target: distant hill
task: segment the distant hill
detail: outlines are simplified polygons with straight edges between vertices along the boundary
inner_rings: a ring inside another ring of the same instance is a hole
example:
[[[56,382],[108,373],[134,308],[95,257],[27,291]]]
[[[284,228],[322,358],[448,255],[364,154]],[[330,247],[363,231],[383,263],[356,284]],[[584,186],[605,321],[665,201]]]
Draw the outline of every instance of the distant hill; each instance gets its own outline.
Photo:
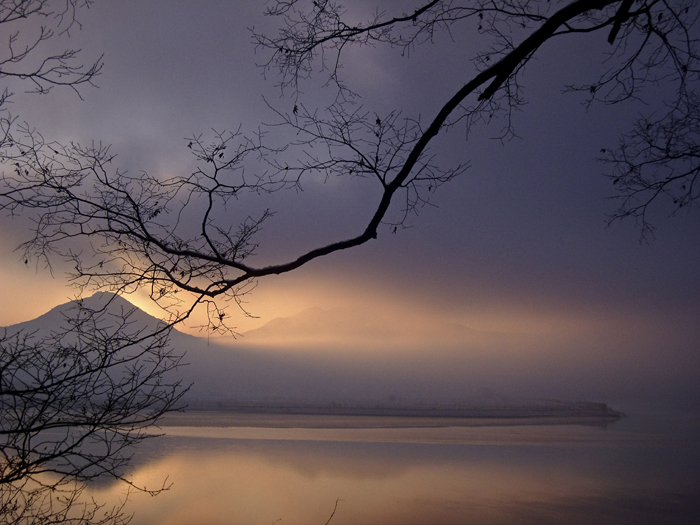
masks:
[[[237,342],[230,337],[199,337],[185,334],[175,329],[173,335],[180,344],[190,345],[199,343],[231,345],[238,347],[249,344],[271,346],[297,346],[301,344],[328,343],[350,344],[365,343],[375,346],[389,343],[400,344],[422,343],[428,341],[432,344],[470,344],[493,341],[504,340],[509,336],[500,333],[479,331],[457,323],[430,323],[416,319],[405,319],[394,317],[386,313],[346,307],[327,309],[312,307],[293,316],[273,319],[259,328],[245,332]],[[113,314],[130,313],[129,320],[139,327],[157,327],[161,321],[140,309],[121,296],[106,292],[99,292],[82,300],[83,306],[95,310],[106,308]],[[46,333],[57,331],[66,326],[66,319],[75,313],[78,303],[74,300],[57,306],[35,319],[5,327],[10,332],[22,331],[29,332],[39,331]]]
[[[176,372],[186,384],[195,384],[188,396],[189,402],[198,405],[214,405],[237,403],[304,403],[351,402],[374,403],[395,400],[405,402],[424,397],[436,402],[445,399],[463,398],[466,390],[479,393],[489,375],[482,374],[482,380],[474,381],[483,368],[477,361],[469,361],[471,370],[455,375],[464,365],[450,366],[446,373],[435,359],[441,354],[432,345],[429,352],[404,352],[402,348],[384,351],[382,341],[390,340],[399,332],[405,342],[425,332],[423,328],[404,326],[384,315],[364,314],[341,308],[330,310],[314,308],[290,318],[274,319],[260,329],[249,332],[234,342],[220,339],[192,336],[173,330],[169,344],[177,352],[186,353],[185,365]],[[155,328],[161,321],[137,308],[125,299],[109,293],[98,293],[83,300],[83,304],[94,309],[109,306],[109,311],[119,315],[123,312],[132,312],[129,319],[137,326]],[[76,306],[75,300],[56,307],[36,319],[6,327],[9,333],[20,331],[47,333],[60,330],[65,324],[65,318]],[[476,340],[484,334],[462,326],[446,324],[435,329],[463,336],[464,340]],[[321,340],[326,343],[308,345]],[[458,358],[465,361],[461,353]]]
[[[98,292],[81,300],[83,306],[91,310],[98,311],[105,309],[107,314],[103,319],[106,323],[109,315],[115,316],[115,319],[127,314],[128,318],[134,329],[144,328],[149,329],[155,329],[163,324],[161,320],[145,312],[130,302],[122,296],[107,292]],[[28,333],[48,334],[65,330],[69,325],[66,320],[75,315],[78,310],[78,301],[74,300],[56,306],[44,314],[32,320],[4,327],[10,334],[21,331]],[[171,337],[173,344],[179,347],[187,346],[195,342],[199,338],[182,333],[175,329]]]
[[[262,342],[271,344],[281,342],[296,343],[373,343],[405,344],[420,343],[447,344],[485,342],[504,337],[503,334],[479,331],[457,323],[439,323],[423,321],[420,317],[408,319],[396,316],[380,311],[343,307],[339,307],[325,310],[315,306],[293,316],[273,319],[261,327],[244,333],[244,341],[252,343]]]
[[[290,318],[275,319],[234,342],[214,338],[196,337],[174,330],[169,343],[176,352],[185,354],[185,365],[174,372],[185,384],[195,383],[185,400],[196,407],[267,406],[380,406],[385,407],[510,405],[522,398],[581,399],[597,400],[602,384],[624,389],[627,376],[615,374],[608,381],[606,363],[587,359],[584,353],[571,350],[561,360],[537,346],[526,347],[523,340],[497,333],[481,332],[459,324],[439,323],[432,327],[418,319],[398,319],[385,312],[361,312],[347,308],[324,309],[312,308]],[[137,308],[122,297],[100,292],[82,301],[91,308],[109,307],[109,311],[116,314],[132,311],[130,318],[139,327],[155,328],[161,321]],[[35,319],[7,327],[9,334],[20,330],[46,332],[59,331],[76,303],[68,302]],[[582,356],[579,361],[567,361],[569,355]]]
[[[87,308],[94,310],[100,310],[107,307],[111,313],[118,314],[132,312],[129,319],[139,326],[150,326],[155,327],[160,324],[160,320],[148,314],[120,296],[106,292],[97,292],[92,296],[82,299],[82,304]],[[74,300],[57,306],[35,319],[5,327],[10,334],[18,331],[31,332],[39,331],[43,333],[48,333],[52,331],[59,331],[66,327],[66,319],[75,314],[79,303]]]

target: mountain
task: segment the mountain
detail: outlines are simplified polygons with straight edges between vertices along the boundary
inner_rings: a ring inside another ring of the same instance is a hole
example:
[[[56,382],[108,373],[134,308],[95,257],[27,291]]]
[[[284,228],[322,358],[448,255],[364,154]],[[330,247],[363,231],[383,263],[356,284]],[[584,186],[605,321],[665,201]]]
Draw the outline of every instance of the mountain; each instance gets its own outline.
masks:
[[[395,344],[472,344],[505,339],[505,334],[479,331],[457,323],[429,323],[419,318],[408,319],[391,315],[390,313],[345,307],[324,310],[315,306],[293,316],[273,319],[261,327],[244,333],[242,338],[234,342],[231,337],[198,337],[185,334],[175,329],[172,334],[179,344],[194,345],[203,343],[239,347],[251,344],[256,346],[285,347],[309,344],[368,344],[374,347]],[[98,292],[82,300],[82,306],[95,311],[105,309],[116,318],[124,314],[129,314],[129,320],[135,327],[155,329],[162,321],[140,309],[121,296],[106,292]],[[16,324],[5,328],[11,333],[21,330],[28,333],[39,331],[46,334],[68,328],[66,320],[77,313],[78,302],[74,300],[55,307],[36,319]]]
[[[121,296],[106,292],[98,292],[89,297],[82,299],[82,305],[86,308],[96,311],[106,309],[114,315],[130,313],[129,320],[139,327],[157,327],[161,321],[138,308]],[[76,314],[78,307],[78,300],[73,300],[55,307],[46,313],[35,319],[9,326],[4,328],[10,333],[21,331],[28,333],[39,332],[45,334],[62,331],[68,327],[66,320]]]
[[[430,345],[482,343],[505,337],[503,334],[479,331],[457,323],[441,323],[429,322],[418,316],[409,318],[375,310],[340,307],[325,310],[314,306],[291,317],[273,319],[261,327],[244,333],[244,341],[249,343],[290,344],[324,344],[335,343],[339,344],[404,345],[426,344]]]
[[[440,323],[430,327],[419,318],[409,319],[396,318],[387,312],[361,312],[345,308],[326,310],[314,308],[289,318],[277,319],[231,343],[220,339],[192,336],[173,330],[169,345],[178,353],[184,354],[185,365],[173,372],[185,384],[195,383],[185,398],[192,406],[205,407],[246,405],[429,406],[497,405],[524,398],[581,399],[599,400],[600,392],[606,392],[605,401],[610,401],[610,393],[621,395],[639,387],[638,380],[625,369],[618,370],[585,351],[590,347],[588,342],[571,342],[563,353],[560,340],[533,342],[496,333],[480,332],[458,324]],[[105,307],[117,317],[128,311],[135,326],[154,329],[161,321],[135,307],[124,298],[102,292],[82,301],[91,308]],[[19,330],[48,332],[59,330],[77,304],[70,302],[55,308],[36,319],[8,327],[8,334]]]
[[[186,365],[176,371],[185,384],[195,383],[186,399],[194,405],[210,405],[240,403],[375,403],[391,399],[407,402],[420,399],[441,400],[463,398],[468,393],[479,392],[489,374],[485,374],[478,358],[465,360],[464,352],[441,353],[435,346],[429,352],[411,351],[395,348],[387,349],[384,343],[394,337],[411,338],[426,330],[403,325],[385,314],[360,314],[343,308],[330,310],[312,309],[290,318],[273,320],[259,330],[249,332],[233,343],[214,338],[196,337],[173,330],[169,343],[176,352],[185,354]],[[130,319],[136,327],[155,329],[160,321],[137,308],[122,297],[107,293],[98,293],[82,301],[85,306],[96,309],[105,307],[118,318],[122,312],[131,312]],[[18,331],[49,333],[65,328],[65,319],[76,309],[76,302],[72,301],[56,307],[36,319],[7,327],[8,334]],[[465,327],[445,325],[445,329],[474,338],[481,335]],[[303,341],[324,339],[328,343],[311,345]],[[465,370],[464,363],[469,363],[470,370]]]

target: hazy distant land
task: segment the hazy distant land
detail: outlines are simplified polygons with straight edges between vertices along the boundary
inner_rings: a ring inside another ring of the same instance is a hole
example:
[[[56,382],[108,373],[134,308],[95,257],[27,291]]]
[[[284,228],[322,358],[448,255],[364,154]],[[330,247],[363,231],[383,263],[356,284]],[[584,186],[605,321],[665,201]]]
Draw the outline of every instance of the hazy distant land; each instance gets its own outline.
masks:
[[[576,424],[595,425],[606,425],[624,417],[623,413],[613,410],[605,404],[585,402],[569,403],[557,401],[540,401],[532,404],[493,406],[443,407],[329,406],[305,406],[252,404],[248,405],[211,405],[190,407],[187,411],[167,414],[159,424],[165,427],[218,427],[303,428],[383,428],[416,427],[473,426],[550,425]]]
[[[313,308],[291,317],[274,319],[235,344],[173,331],[169,343],[178,352],[186,353],[186,364],[176,372],[184,385],[194,384],[183,399],[188,411],[170,414],[160,423],[165,426],[232,426],[287,427],[291,424],[308,428],[331,425],[341,428],[390,427],[562,424],[606,425],[624,416],[603,403],[561,401],[557,399],[595,399],[606,383],[599,381],[592,387],[590,377],[605,378],[610,371],[610,361],[594,358],[595,366],[583,366],[587,361],[573,361],[568,366],[540,348],[540,342],[528,347],[527,339],[494,332],[484,332],[453,324],[391,323],[385,318],[341,308],[327,310]],[[99,292],[82,303],[97,309],[107,304],[116,312],[134,310],[129,320],[135,329],[152,329],[159,321],[122,298]],[[75,303],[62,304],[36,319],[6,328],[9,333],[48,333],[61,330]],[[627,378],[614,373],[611,378],[618,387]],[[425,341],[412,347],[397,335],[410,339]],[[587,356],[572,346],[569,356]],[[386,343],[397,339],[401,344]]]

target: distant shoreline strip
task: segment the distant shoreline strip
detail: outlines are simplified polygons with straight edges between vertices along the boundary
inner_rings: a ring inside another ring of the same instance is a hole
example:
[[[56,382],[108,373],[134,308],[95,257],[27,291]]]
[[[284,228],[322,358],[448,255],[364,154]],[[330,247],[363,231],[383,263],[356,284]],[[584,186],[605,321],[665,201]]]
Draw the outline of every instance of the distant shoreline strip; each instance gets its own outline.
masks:
[[[345,427],[351,427],[362,419],[362,426],[376,427],[415,426],[474,426],[536,424],[583,424],[604,425],[622,419],[625,415],[601,403],[549,403],[537,405],[456,408],[356,407],[283,406],[275,405],[190,406],[185,412],[168,414],[158,423],[162,426],[249,426],[262,426],[279,427],[288,425],[287,417],[296,417],[296,424],[307,428],[327,425]]]

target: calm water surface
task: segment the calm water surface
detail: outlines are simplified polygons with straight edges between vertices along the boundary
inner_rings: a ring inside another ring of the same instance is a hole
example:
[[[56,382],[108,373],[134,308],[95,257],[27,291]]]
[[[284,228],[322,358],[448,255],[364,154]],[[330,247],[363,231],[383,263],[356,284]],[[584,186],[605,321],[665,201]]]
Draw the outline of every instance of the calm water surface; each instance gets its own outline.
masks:
[[[137,453],[134,480],[152,486],[160,485],[166,477],[173,488],[155,498],[139,494],[130,496],[128,509],[134,512],[133,525],[240,524],[326,524],[338,500],[331,524],[489,524],[700,524],[700,427],[693,416],[632,415],[609,426],[557,425],[482,426],[402,428],[388,421],[386,429],[356,417],[354,426],[366,428],[294,428],[309,425],[288,416],[274,428],[256,428],[249,420],[244,427],[200,426],[163,427],[167,436],[147,442]],[[119,498],[124,489],[119,486],[95,487],[96,497]],[[317,416],[317,426],[339,427],[338,421]]]

